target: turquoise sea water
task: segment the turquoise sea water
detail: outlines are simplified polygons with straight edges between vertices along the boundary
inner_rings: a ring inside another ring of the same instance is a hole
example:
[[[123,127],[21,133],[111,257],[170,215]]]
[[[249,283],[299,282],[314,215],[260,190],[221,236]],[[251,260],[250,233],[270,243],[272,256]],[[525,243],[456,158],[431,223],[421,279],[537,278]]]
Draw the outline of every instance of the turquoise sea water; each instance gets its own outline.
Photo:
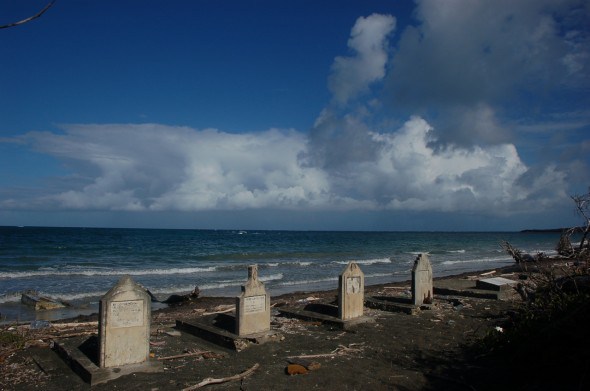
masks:
[[[203,295],[236,296],[246,279],[248,264],[258,264],[259,274],[271,296],[293,291],[336,289],[338,275],[349,261],[355,260],[364,272],[367,285],[409,279],[413,261],[420,252],[429,252],[435,277],[502,266],[514,261],[501,250],[500,241],[505,240],[527,252],[553,254],[560,233],[470,232],[459,233],[437,232],[340,232],[124,229],[0,227],[0,316],[17,316],[25,318],[32,316],[17,305],[22,291],[32,289],[44,295],[69,301],[76,306],[95,306],[99,298],[122,276],[128,274],[162,300],[174,293],[186,293],[198,286]]]

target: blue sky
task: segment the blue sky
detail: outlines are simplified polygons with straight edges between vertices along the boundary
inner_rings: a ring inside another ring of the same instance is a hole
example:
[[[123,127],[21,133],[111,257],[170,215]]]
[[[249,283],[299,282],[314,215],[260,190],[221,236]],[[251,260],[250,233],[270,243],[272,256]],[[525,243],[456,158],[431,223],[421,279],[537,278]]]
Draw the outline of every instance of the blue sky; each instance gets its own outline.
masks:
[[[58,1],[43,16],[24,25],[0,30],[3,58],[0,64],[0,225],[264,229],[411,230],[506,230],[567,226],[580,223],[569,195],[585,193],[590,185],[590,4],[586,1],[525,0],[519,1],[225,1]],[[0,2],[0,25],[30,17],[48,3],[36,0]]]

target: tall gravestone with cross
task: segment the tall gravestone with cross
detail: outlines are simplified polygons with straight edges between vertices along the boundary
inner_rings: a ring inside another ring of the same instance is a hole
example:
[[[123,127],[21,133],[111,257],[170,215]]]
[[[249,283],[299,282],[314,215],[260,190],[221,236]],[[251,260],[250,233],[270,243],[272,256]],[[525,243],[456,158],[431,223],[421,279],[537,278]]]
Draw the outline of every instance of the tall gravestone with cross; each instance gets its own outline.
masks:
[[[240,336],[248,335],[266,332],[270,331],[270,297],[265,290],[264,283],[258,279],[258,270],[257,265],[250,265],[248,268],[248,279],[245,285],[242,286],[242,292],[236,299],[236,334]]]
[[[145,289],[133,282],[129,276],[125,276],[103,296],[99,305],[99,367],[104,368],[118,367],[127,365],[144,363],[149,360],[149,348],[151,313],[151,300]]]
[[[424,304],[431,304],[433,299],[433,276],[432,267],[427,254],[419,254],[414,263],[412,271],[412,296],[413,304],[417,306]]]
[[[364,274],[358,265],[354,262],[349,262],[339,277],[338,311],[339,318],[345,320],[362,317],[364,313]]]

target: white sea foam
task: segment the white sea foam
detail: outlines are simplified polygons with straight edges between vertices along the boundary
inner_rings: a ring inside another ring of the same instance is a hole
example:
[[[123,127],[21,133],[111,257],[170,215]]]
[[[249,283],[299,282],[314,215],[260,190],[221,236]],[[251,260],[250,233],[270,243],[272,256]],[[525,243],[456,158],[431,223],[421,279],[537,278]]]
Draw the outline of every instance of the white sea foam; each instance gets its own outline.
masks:
[[[204,290],[211,289],[217,289],[229,287],[242,285],[246,282],[245,279],[235,279],[231,280],[224,280],[202,284],[198,285],[199,288]],[[168,293],[189,292],[193,290],[195,286],[183,286],[185,287],[165,288],[161,289],[157,289],[152,292],[155,294],[164,294]],[[259,279],[264,282],[272,281],[276,280],[280,280],[284,277],[282,273],[278,273],[267,276],[259,276]]]
[[[328,278],[317,279],[307,280],[285,281],[278,284],[278,285],[282,286],[303,285],[318,283],[324,282],[337,281],[339,277],[326,277]]]
[[[442,265],[466,264],[469,263],[480,263],[499,262],[508,261],[508,259],[505,255],[505,257],[485,257],[472,259],[460,260],[449,260],[441,262]]]
[[[264,282],[283,279],[283,273],[276,273],[278,274],[274,274],[267,276],[260,276],[259,279]]]
[[[382,277],[391,276],[395,274],[393,273],[372,273],[374,274],[369,274],[365,275],[365,278],[371,278]]]
[[[108,276],[133,275],[133,276],[148,275],[161,275],[184,274],[188,274],[208,272],[214,272],[218,270],[217,267],[193,267],[191,268],[149,269],[144,270],[128,269],[113,270],[109,269],[86,269],[62,271],[56,270],[48,270],[48,268],[44,268],[44,270],[38,270],[22,272],[0,272],[0,279],[17,278],[23,279],[24,278],[50,276]]]
[[[38,292],[39,296],[41,296],[64,301],[69,302],[71,301],[87,299],[91,297],[102,297],[107,291],[97,291],[95,292],[71,293],[72,294],[62,293],[58,293]],[[5,303],[16,302],[20,302],[22,294],[20,291],[19,293],[13,293],[7,294],[0,296],[0,304]]]
[[[19,302],[21,299],[21,294],[20,292],[18,293],[8,293],[0,296],[0,304],[4,303],[15,302]]]
[[[458,250],[449,250],[446,252],[451,253],[460,253],[462,254],[466,252],[466,250],[462,249]]]
[[[224,288],[232,286],[239,286],[243,284],[245,282],[242,280],[230,280],[226,281],[222,281],[205,284],[200,285],[199,288],[204,290],[209,289],[213,289]],[[165,293],[167,292],[162,292],[158,291],[158,293]],[[171,294],[175,291],[170,291]]]
[[[67,302],[71,301],[82,300],[90,298],[99,298],[103,296],[107,291],[95,291],[93,292],[87,292],[67,294],[54,293],[50,294],[42,294],[43,296],[47,296],[56,299],[62,300]]]
[[[368,265],[377,264],[381,264],[392,263],[391,259],[387,258],[380,258],[376,259],[360,260],[354,262],[358,264]],[[334,261],[334,263],[347,265],[350,261]]]

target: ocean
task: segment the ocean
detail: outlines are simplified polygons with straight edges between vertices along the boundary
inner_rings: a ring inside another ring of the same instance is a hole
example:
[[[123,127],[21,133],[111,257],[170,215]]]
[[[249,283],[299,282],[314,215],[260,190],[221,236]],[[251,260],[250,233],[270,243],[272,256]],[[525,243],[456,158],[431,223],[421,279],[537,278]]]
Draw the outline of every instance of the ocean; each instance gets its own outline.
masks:
[[[409,280],[413,262],[418,254],[424,252],[429,254],[435,277],[504,266],[514,262],[500,247],[501,241],[507,241],[525,252],[554,254],[560,233],[542,232],[365,232],[198,230],[12,227],[0,227],[0,318],[3,322],[61,318],[74,314],[96,312],[98,300],[124,275],[128,275],[148,289],[161,301],[170,295],[188,293],[198,286],[204,296],[237,296],[247,277],[247,265],[257,264],[260,277],[271,295],[300,291],[327,290],[337,288],[338,276],[349,261],[357,262],[365,274],[365,285]],[[34,290],[45,296],[62,299],[72,304],[72,308],[64,311],[34,311],[20,304],[20,292]]]

